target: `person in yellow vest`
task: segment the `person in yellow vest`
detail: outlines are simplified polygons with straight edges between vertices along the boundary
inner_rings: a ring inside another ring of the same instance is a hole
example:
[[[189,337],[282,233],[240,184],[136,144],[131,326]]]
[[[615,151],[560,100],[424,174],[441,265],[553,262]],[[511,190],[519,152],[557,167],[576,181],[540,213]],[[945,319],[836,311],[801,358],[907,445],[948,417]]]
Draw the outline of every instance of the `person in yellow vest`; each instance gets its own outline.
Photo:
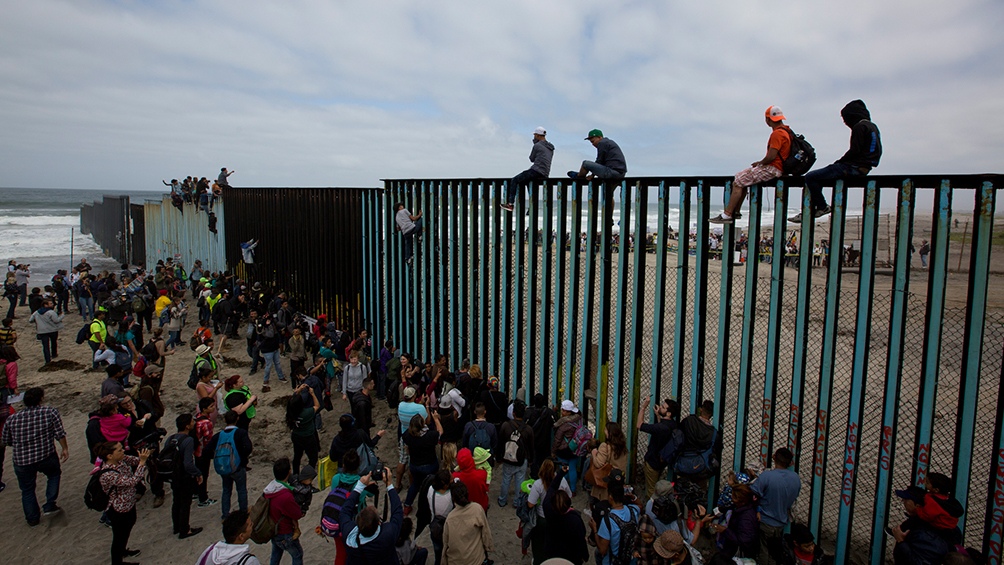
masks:
[[[159,296],[155,303],[155,316],[159,319],[162,314],[164,309],[170,307],[172,303],[172,299],[168,295],[168,290],[165,289],[158,292]]]
[[[91,323],[89,329],[91,335],[87,343],[90,347],[92,351],[92,369],[98,368],[97,361],[94,360],[94,356],[102,344],[106,343],[107,337],[107,326],[105,322],[108,310],[103,306],[98,308],[94,319]]]

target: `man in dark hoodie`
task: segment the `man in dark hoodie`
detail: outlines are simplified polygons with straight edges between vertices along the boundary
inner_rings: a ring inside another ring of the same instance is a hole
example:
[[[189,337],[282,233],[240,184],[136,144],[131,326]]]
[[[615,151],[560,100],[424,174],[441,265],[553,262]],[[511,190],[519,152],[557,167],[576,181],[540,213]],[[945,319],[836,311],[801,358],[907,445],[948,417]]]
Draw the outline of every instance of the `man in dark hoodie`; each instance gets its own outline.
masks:
[[[502,208],[509,211],[513,210],[518,191],[523,191],[532,183],[541,182],[549,177],[554,148],[553,144],[546,140],[546,130],[542,127],[537,127],[533,133],[533,145],[529,158],[532,163],[531,167],[512,178],[507,187],[507,197],[505,202],[501,204]]]
[[[195,441],[191,434],[195,426],[194,417],[190,414],[181,414],[176,419],[176,425],[178,432],[167,440],[167,445],[175,443],[178,456],[174,458],[175,464],[172,476],[172,517],[174,533],[179,535],[179,539],[184,539],[195,535],[201,532],[202,528],[190,528],[190,514],[192,497],[196,492],[197,487],[204,479],[195,463],[194,453]]]
[[[805,175],[805,188],[810,191],[814,218],[818,218],[831,213],[831,208],[827,205],[822,189],[824,182],[851,176],[859,176],[868,174],[870,170],[878,165],[882,152],[882,148],[879,129],[870,120],[870,113],[862,100],[852,100],[840,111],[844,122],[851,130],[850,146],[847,152],[834,163],[821,169],[811,171]],[[794,223],[800,223],[802,219],[800,214],[788,219]]]

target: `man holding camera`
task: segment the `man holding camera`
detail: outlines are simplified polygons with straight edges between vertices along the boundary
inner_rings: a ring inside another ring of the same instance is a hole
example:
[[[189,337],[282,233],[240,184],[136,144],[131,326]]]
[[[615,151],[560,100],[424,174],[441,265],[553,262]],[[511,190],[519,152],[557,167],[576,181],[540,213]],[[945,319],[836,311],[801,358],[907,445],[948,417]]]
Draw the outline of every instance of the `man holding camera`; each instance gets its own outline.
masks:
[[[404,518],[402,505],[392,481],[386,480],[391,476],[389,468],[382,468],[360,478],[348,499],[342,506],[339,521],[347,548],[347,565],[374,563],[397,563],[398,559],[395,546]],[[367,505],[362,511],[358,511],[359,499],[363,490],[380,481],[386,481],[386,489],[391,509],[390,522],[382,523],[375,507]]]

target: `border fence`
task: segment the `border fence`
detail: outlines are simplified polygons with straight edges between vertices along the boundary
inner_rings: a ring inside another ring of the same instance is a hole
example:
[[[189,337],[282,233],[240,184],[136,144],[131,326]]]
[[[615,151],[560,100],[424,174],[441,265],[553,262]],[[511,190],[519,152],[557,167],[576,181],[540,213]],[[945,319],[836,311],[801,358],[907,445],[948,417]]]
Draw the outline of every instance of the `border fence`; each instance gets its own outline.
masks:
[[[999,174],[913,177],[873,176],[835,182],[826,254],[814,269],[817,222],[805,222],[792,240],[786,216],[790,188],[801,188],[801,179],[789,177],[751,190],[749,224],[742,236],[733,225],[723,226],[719,254],[708,248],[711,187],[731,189],[731,177],[632,178],[604,183],[550,179],[519,198],[513,214],[500,210],[506,179],[388,180],[383,191],[355,191],[350,200],[359,207],[361,254],[350,259],[362,277],[361,313],[376,344],[386,339],[426,360],[442,351],[456,363],[466,356],[500,378],[506,391],[542,392],[553,403],[572,398],[601,435],[607,421],[621,421],[635,455],[644,451],[648,437],[634,433],[641,398],[678,398],[685,413],[693,412],[703,399],[715,400],[714,422],[724,437],[723,470],[767,466],[774,448],[789,446],[804,485],[794,515],[836,552],[836,562],[882,562],[892,552],[883,528],[898,520],[892,490],[922,483],[929,470],[950,474],[966,513],[960,522],[967,544],[983,548],[991,563],[1000,564],[1004,506],[1004,314],[987,310],[995,201],[1003,180]],[[927,275],[913,266],[913,233],[917,197],[922,191],[934,197]],[[410,266],[403,261],[403,238],[395,228],[393,203],[424,213],[425,228]],[[318,242],[321,201],[285,224],[294,242],[310,232]],[[963,208],[956,189],[974,189],[973,216],[963,235],[952,224],[952,210]],[[880,254],[880,202],[894,199],[889,250]],[[292,244],[290,260],[338,259]],[[269,198],[265,210],[293,214],[282,191]],[[968,271],[950,272],[949,258],[968,252]],[[851,188],[863,190],[863,204],[850,210],[848,195]],[[731,251],[746,238],[745,260],[737,268]],[[776,211],[770,224],[760,222],[765,197]],[[802,191],[802,216],[809,216],[808,191]],[[710,496],[716,496],[722,477],[714,477]],[[851,237],[846,229],[851,215],[858,217]],[[646,238],[650,215],[655,218],[655,231]],[[255,196],[259,215],[264,195]],[[880,257],[893,257],[889,269]]]
[[[147,199],[142,207],[142,216],[144,234],[145,256],[151,269],[156,262],[171,257],[190,270],[195,260],[201,260],[205,269],[211,271],[223,271],[227,269],[227,258],[226,254],[227,240],[224,229],[225,211],[223,202],[217,202],[213,208],[213,213],[217,216],[216,233],[210,230],[209,217],[207,213],[199,210],[198,205],[191,203],[183,203],[180,209],[173,204],[170,195],[158,195],[159,199]]]
[[[130,201],[129,196],[118,196],[104,195],[102,201],[81,206],[81,233],[90,234],[106,255],[120,262],[130,262],[131,258]]]

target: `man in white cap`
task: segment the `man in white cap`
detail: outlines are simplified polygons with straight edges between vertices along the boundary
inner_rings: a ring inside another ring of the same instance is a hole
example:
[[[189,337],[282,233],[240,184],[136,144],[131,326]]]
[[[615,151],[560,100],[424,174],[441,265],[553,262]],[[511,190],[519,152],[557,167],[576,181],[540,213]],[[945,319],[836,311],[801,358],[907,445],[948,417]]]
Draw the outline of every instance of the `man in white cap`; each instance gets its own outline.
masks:
[[[765,122],[772,130],[767,146],[767,151],[763,159],[752,163],[750,167],[736,173],[732,186],[731,197],[723,212],[709,221],[716,224],[732,224],[736,218],[741,217],[740,210],[747,193],[747,187],[774,179],[783,175],[783,162],[790,155],[792,131],[783,123],[785,117],[781,109],[776,106],[769,106],[765,112]]]
[[[546,140],[546,130],[542,127],[537,127],[533,133],[533,145],[529,158],[532,163],[531,167],[512,178],[508,184],[506,201],[499,205],[509,211],[513,210],[518,190],[525,190],[529,184],[543,181],[549,177],[554,148],[552,144]]]
[[[572,489],[574,494],[577,482],[579,458],[570,442],[581,425],[583,425],[581,416],[575,403],[566,399],[560,404],[561,417],[555,422],[554,427],[555,432],[552,447],[552,455],[569,468],[568,477],[568,482]]]

